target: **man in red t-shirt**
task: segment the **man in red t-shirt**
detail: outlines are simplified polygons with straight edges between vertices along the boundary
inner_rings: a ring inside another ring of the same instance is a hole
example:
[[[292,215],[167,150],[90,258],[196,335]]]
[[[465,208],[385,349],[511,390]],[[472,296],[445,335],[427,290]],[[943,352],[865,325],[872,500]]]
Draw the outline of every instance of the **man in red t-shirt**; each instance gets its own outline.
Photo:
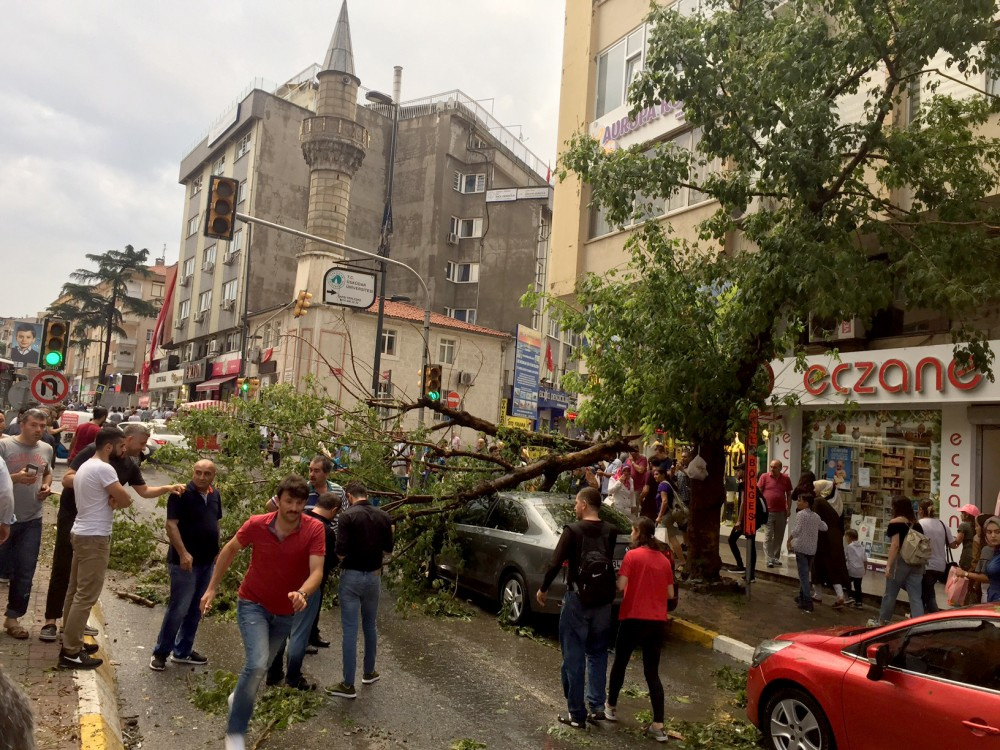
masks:
[[[765,550],[768,568],[780,565],[779,556],[790,510],[790,496],[793,488],[789,477],[782,473],[783,465],[780,460],[772,460],[769,466],[769,471],[761,475],[758,480],[758,491],[763,495],[768,512],[768,518],[766,526],[767,532],[765,543]]]
[[[219,553],[212,578],[201,601],[202,614],[207,614],[223,577],[238,553],[247,546],[252,546],[251,563],[238,591],[237,619],[245,648],[245,663],[231,698],[225,744],[226,750],[244,750],[246,733],[258,688],[279,646],[290,635],[294,614],[306,608],[308,597],[319,588],[322,578],[325,553],[325,529],[321,522],[303,514],[310,487],[304,478],[291,473],[277,486],[278,509],[274,512],[250,517]]]
[[[108,415],[108,410],[104,407],[98,406],[93,409],[91,421],[80,426],[75,432],[71,443],[68,461],[72,461],[78,453],[95,441],[97,434],[104,424]]]

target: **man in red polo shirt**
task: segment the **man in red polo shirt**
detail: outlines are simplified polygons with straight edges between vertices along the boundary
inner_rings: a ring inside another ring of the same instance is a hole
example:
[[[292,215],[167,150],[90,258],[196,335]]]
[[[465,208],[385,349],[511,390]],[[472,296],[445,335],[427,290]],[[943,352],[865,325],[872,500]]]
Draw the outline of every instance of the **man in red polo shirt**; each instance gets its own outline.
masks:
[[[767,532],[765,547],[768,568],[774,567],[780,564],[779,556],[790,510],[790,497],[793,488],[789,476],[782,473],[783,465],[780,460],[772,460],[769,466],[769,471],[762,474],[758,480],[758,490],[763,495],[768,512],[768,519],[766,524]]]
[[[223,577],[238,553],[247,546],[252,546],[251,563],[238,591],[237,620],[245,648],[245,664],[231,696],[225,746],[227,750],[244,750],[246,733],[258,688],[279,646],[289,637],[295,613],[304,609],[308,598],[321,584],[325,552],[325,531],[322,522],[303,514],[309,491],[308,482],[298,475],[290,474],[277,486],[278,509],[274,512],[250,517],[219,553],[213,575],[201,602],[202,613],[207,614]]]

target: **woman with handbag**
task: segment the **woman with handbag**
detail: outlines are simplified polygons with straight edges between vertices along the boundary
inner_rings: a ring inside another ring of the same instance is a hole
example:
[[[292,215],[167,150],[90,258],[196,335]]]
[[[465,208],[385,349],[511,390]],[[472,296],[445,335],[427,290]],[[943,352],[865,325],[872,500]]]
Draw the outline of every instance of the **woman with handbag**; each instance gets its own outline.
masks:
[[[916,522],[911,502],[907,497],[899,496],[892,499],[892,516],[885,532],[890,541],[890,547],[885,572],[886,579],[885,590],[878,619],[874,625],[883,625],[890,622],[895,606],[899,591],[904,588],[909,599],[911,616],[916,617],[922,616],[924,612],[921,592],[924,565],[912,565],[904,561],[901,554],[903,545],[907,536]]]
[[[655,526],[664,525],[668,542],[674,555],[674,559],[678,561],[684,560],[685,540],[681,525],[686,527],[688,518],[688,509],[682,504],[677,493],[667,479],[667,472],[660,466],[655,466],[652,473],[656,485],[655,504],[652,513],[643,512],[642,515],[648,518],[655,518]],[[680,574],[679,569],[675,573]]]
[[[654,535],[656,526],[651,518],[642,517],[632,524],[632,548],[625,555],[617,581],[618,590],[624,593],[619,614],[619,628],[615,646],[615,659],[611,670],[607,705],[604,718],[610,721],[617,721],[616,705],[631,655],[638,646],[642,649],[643,667],[653,713],[653,722],[646,730],[646,736],[665,743],[668,737],[664,728],[664,693],[659,674],[659,664],[670,600],[674,593],[674,577],[670,562]]]

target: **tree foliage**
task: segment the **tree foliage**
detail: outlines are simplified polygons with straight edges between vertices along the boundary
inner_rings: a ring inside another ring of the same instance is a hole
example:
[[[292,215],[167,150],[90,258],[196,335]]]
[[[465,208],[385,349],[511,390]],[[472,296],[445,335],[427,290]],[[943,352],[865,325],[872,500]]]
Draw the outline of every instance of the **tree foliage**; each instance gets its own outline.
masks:
[[[799,350],[799,335],[810,314],[836,320],[857,317],[869,320],[902,293],[908,307],[937,309],[950,318],[956,346],[986,373],[993,361],[977,317],[1000,288],[1000,215],[991,197],[1000,174],[1000,142],[985,127],[999,107],[996,98],[979,93],[960,99],[937,95],[941,78],[929,74],[942,50],[951,66],[933,68],[955,80],[967,73],[982,81],[996,77],[998,41],[992,1],[964,0],[947,5],[859,0],[707,0],[701,12],[686,16],[655,4],[650,13],[644,70],[628,91],[633,114],[663,102],[683,102],[684,120],[699,134],[693,151],[668,141],[609,151],[584,132],[573,137],[561,159],[561,177],[573,171],[587,186],[593,203],[614,226],[631,226],[627,265],[605,276],[582,276],[574,304],[552,300],[565,325],[585,336],[587,375],[574,384],[586,396],[580,418],[609,431],[640,424],[647,432],[660,425],[699,444],[711,474],[705,482],[694,482],[692,567],[710,578],[718,573],[718,511],[723,501],[723,445],[749,407],[766,399],[765,363]],[[669,221],[645,220],[681,189],[699,191],[713,201],[694,238],[673,235]]]

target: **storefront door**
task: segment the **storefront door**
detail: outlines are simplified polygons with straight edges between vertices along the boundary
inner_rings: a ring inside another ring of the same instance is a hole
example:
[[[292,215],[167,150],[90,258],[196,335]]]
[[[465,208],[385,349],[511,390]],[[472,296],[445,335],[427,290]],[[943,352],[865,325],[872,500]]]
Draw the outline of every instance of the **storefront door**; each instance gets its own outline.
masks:
[[[982,425],[980,429],[979,442],[980,450],[977,457],[980,497],[973,500],[985,513],[995,513],[997,501],[1000,491],[1000,425]]]

